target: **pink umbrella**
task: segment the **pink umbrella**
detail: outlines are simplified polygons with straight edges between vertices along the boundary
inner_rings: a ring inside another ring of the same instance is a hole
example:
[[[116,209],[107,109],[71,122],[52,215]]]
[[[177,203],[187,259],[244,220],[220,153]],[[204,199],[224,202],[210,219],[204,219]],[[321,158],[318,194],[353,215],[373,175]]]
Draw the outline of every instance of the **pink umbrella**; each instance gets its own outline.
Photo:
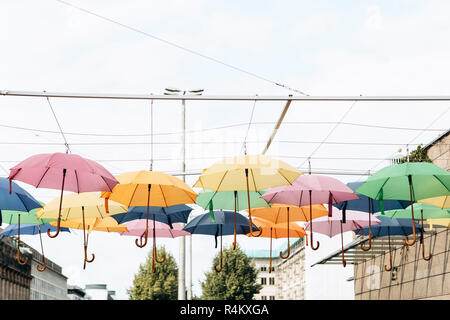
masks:
[[[380,224],[380,222],[377,218],[373,217],[373,221],[369,223],[369,220],[366,215],[361,212],[355,211],[346,211],[346,221],[342,222],[343,213],[338,211],[331,218],[326,216],[314,219],[315,231],[329,236],[331,238],[339,233],[341,234],[342,258],[343,266],[346,267],[346,262],[344,257],[343,236],[343,232],[351,231],[369,226],[369,224],[376,225]],[[305,224],[305,230],[311,230],[312,225],[312,221]]]
[[[154,262],[155,260],[159,263],[163,263],[165,260],[165,256],[160,260],[157,259],[156,237],[169,238],[175,238],[181,236],[190,235],[190,233],[183,230],[183,223],[172,223],[172,229],[166,224],[158,221],[152,220],[153,226],[153,252],[152,267],[152,271],[154,274],[156,270]],[[121,235],[138,236],[142,238],[145,234],[147,229],[147,219],[137,219],[124,223],[128,230],[128,232],[120,232]]]
[[[270,189],[261,197],[269,203],[274,203],[294,205],[299,207],[309,205],[310,207],[310,220],[312,220],[312,204],[319,204],[328,203],[328,216],[332,218],[332,205],[344,201],[358,199],[360,198],[348,186],[336,179],[327,176],[313,175],[301,175],[290,185],[278,186]],[[320,243],[318,241],[316,247],[314,247],[312,229],[310,235],[311,248],[316,251],[319,247]]]
[[[118,182],[111,173],[98,163],[75,154],[57,153],[50,154],[40,154],[29,157],[10,169],[10,174],[8,178],[10,182],[10,194],[12,190],[12,180],[18,180],[34,186],[37,188],[45,188],[61,190],[60,205],[56,235],[50,235],[50,229],[47,230],[47,234],[52,238],[56,237],[59,233],[60,229],[60,220],[61,206],[63,198],[63,191],[67,190],[79,193],[83,192],[104,191],[110,191]]]

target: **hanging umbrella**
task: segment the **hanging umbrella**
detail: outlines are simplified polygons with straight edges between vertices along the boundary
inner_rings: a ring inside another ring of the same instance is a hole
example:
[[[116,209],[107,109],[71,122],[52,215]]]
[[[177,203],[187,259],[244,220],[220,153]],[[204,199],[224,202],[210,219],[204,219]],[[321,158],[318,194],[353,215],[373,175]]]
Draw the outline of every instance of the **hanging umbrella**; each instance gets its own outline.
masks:
[[[75,193],[67,195],[62,199],[58,197],[49,202],[41,209],[37,213],[38,218],[43,219],[59,218],[56,225],[61,226],[62,221],[79,219],[85,223],[86,219],[99,218],[103,218],[107,217],[111,214],[114,214],[126,212],[128,209],[125,205],[112,201],[109,202],[109,215],[106,211],[104,200],[100,196],[101,192],[86,192],[82,193]],[[93,254],[91,259],[87,259],[87,243],[85,235],[85,229],[83,227],[85,260],[87,262],[93,262],[95,258],[95,254]]]
[[[365,183],[355,191],[356,192],[380,201],[382,214],[384,212],[383,201],[386,199],[405,200],[409,200],[411,205],[416,201],[433,197],[450,195],[450,173],[443,169],[431,163],[419,162],[408,162],[401,164],[393,165],[383,168],[367,179]],[[405,237],[405,242],[408,246],[412,246],[416,241],[416,233],[413,231],[413,241],[409,242],[408,237]],[[414,219],[414,213],[411,209],[411,219]],[[415,228],[414,223],[411,227]]]
[[[215,192],[230,191],[247,191],[247,198],[249,214],[249,226],[252,231],[252,221],[250,191],[254,192],[281,185],[291,184],[302,172],[291,166],[283,161],[272,159],[264,155],[246,155],[227,158],[217,162],[210,167],[204,170],[194,186],[195,187],[203,188],[203,190],[211,190]]]
[[[46,232],[47,228],[54,232],[57,228],[52,226],[48,223],[41,224],[35,223],[27,223],[22,225],[18,224],[11,224],[6,227],[0,234],[4,236],[13,236],[18,235],[18,251],[20,244],[20,234],[33,235],[37,234],[41,235],[41,233]],[[40,265],[36,265],[37,271],[43,272],[46,268],[46,263],[43,246],[42,237],[40,236],[40,240],[43,262],[43,266],[41,269]],[[61,228],[60,232],[70,232],[69,228]],[[25,263],[27,264],[28,258]]]
[[[371,248],[371,241],[372,237],[371,226],[371,215],[381,211],[379,201],[375,201],[372,199],[362,194],[357,193],[358,199],[341,202],[333,205],[334,206],[343,212],[343,221],[345,224],[345,211],[348,210],[359,211],[368,213],[369,221],[368,233],[369,235],[369,245],[367,249],[363,243],[361,243],[361,249],[364,251],[369,251]],[[387,200],[383,202],[384,210],[403,209],[410,205],[410,201],[400,200]],[[348,187],[355,191],[364,183],[362,182],[351,182],[346,184]]]
[[[443,218],[439,219],[427,219],[427,223],[431,225],[435,224],[438,225],[446,227],[450,227],[450,219],[446,218]]]
[[[332,204],[349,200],[358,199],[358,197],[347,185],[332,177],[308,174],[299,177],[290,185],[275,187],[270,189],[262,196],[267,202],[293,205],[301,207],[306,205],[310,205],[310,220],[312,220],[312,204],[328,203],[328,216],[332,217]],[[310,241],[312,250],[317,250],[320,244],[317,241],[317,246],[314,246],[313,240],[312,221],[311,223]]]
[[[190,214],[193,209],[189,206],[183,204],[181,205],[176,205],[168,207],[161,207],[149,206],[149,214],[153,216],[155,220],[169,225],[170,227],[174,223],[187,223]],[[129,207],[127,212],[118,214],[110,215],[119,223],[123,223],[131,221],[138,219],[146,219],[147,207]]]
[[[326,216],[314,219],[315,231],[320,233],[326,235],[331,238],[339,233],[341,234],[342,257],[342,261],[344,268],[346,265],[344,254],[343,235],[344,232],[351,231],[365,227],[369,225],[368,219],[363,215],[356,211],[347,211],[346,214],[347,215],[345,224],[342,221],[342,212],[336,212],[332,217]],[[305,230],[311,231],[312,221],[309,221],[305,226]],[[380,222],[376,217],[374,217],[373,225],[378,225]]]
[[[425,203],[436,206],[443,209],[446,208],[450,208],[450,196],[441,196],[439,197],[428,198],[426,199],[420,200],[417,202]]]
[[[392,263],[391,244],[390,239],[391,235],[399,235],[406,236],[410,235],[414,231],[411,224],[411,219],[402,219],[388,218],[380,215],[376,217],[380,222],[380,224],[371,227],[372,235],[374,238],[379,237],[383,237],[388,236],[389,252],[390,258],[390,265],[389,269],[385,264],[384,269],[389,272],[392,268]],[[362,236],[370,230],[367,226],[363,228],[354,230],[355,233]],[[423,230],[419,224],[415,224],[415,230]]]
[[[105,202],[112,200],[126,205],[129,207],[141,207],[145,206],[147,208],[146,219],[146,232],[140,238],[140,244],[136,238],[135,242],[138,247],[142,248],[147,244],[148,234],[148,224],[150,217],[150,206],[164,207],[168,207],[182,204],[195,203],[197,195],[190,187],[179,178],[157,171],[152,171],[142,170],[140,171],[128,172],[118,176],[117,178],[120,183],[114,188],[112,192],[103,193],[102,197],[106,198]],[[153,212],[153,221],[156,218]]]
[[[34,186],[37,188],[45,188],[61,190],[60,200],[62,202],[64,190],[75,192],[110,191],[119,182],[105,168],[96,162],[74,154],[54,153],[50,154],[40,154],[29,157],[10,169],[10,174],[8,178],[10,182],[10,194],[12,189],[12,180],[18,180]],[[56,237],[59,233],[59,225],[58,223],[56,233],[52,236],[49,229],[46,233],[52,238]],[[62,219],[58,216],[58,222]]]
[[[238,213],[235,215],[233,211],[213,210],[214,218],[214,222],[212,222],[208,213],[200,215],[191,220],[183,229],[184,230],[192,234],[196,234],[215,235],[215,246],[217,249],[217,237],[220,236],[220,268],[218,269],[214,266],[216,272],[221,272],[222,268],[222,236],[234,234],[234,220],[236,216],[236,234],[246,234],[251,233],[249,223],[249,219]],[[260,231],[254,223],[252,226],[252,230]]]
[[[212,213],[214,209],[229,210],[234,210],[236,216],[238,210],[239,211],[249,209],[249,203],[251,203],[253,208],[267,207],[271,206],[263,199],[261,197],[265,190],[260,191],[252,191],[248,193],[245,191],[220,191],[222,192],[206,191],[200,192],[197,198],[196,203],[205,209],[209,209],[211,218],[215,218]],[[234,234],[234,239],[232,249],[236,250],[236,231]],[[250,201],[246,198],[250,196]]]
[[[187,235],[190,235],[190,233],[183,230],[183,223],[173,223],[172,227],[164,223],[158,221],[152,220],[153,224],[153,251],[152,268],[152,272],[155,273],[156,272],[155,261],[162,264],[165,260],[165,256],[162,257],[162,260],[158,260],[157,254],[156,243],[156,238],[174,238]],[[140,237],[146,233],[147,227],[147,219],[137,219],[135,220],[129,221],[124,224],[127,227],[128,231],[122,232],[120,233],[121,235],[136,236]]]
[[[274,204],[270,207],[262,208],[258,208],[253,210],[253,216],[261,218],[276,224],[288,223],[285,226],[289,232],[289,227],[292,225],[290,222],[300,221],[304,221],[306,222],[316,218],[328,215],[328,211],[322,204],[312,205],[311,208],[311,215],[309,215],[309,206],[305,206],[301,207],[277,204]],[[290,256],[289,237],[289,233],[287,231],[288,237],[288,249],[286,257],[280,253],[280,258],[286,259]]]
[[[15,224],[19,224],[19,232],[20,228],[21,217],[23,216],[22,223],[28,223],[24,221],[31,217],[31,224],[36,222],[34,214],[28,212],[41,207],[41,204],[30,194],[16,183],[11,182],[11,187],[14,187],[14,192],[9,190],[10,185],[8,180],[4,178],[0,178],[0,226],[2,222],[7,222],[11,225],[11,220],[15,220]],[[20,265],[24,265],[28,262],[28,258],[26,256],[24,262],[21,260],[19,247],[20,243],[20,232],[18,238],[17,261]],[[4,217],[6,221],[2,221]]]
[[[429,219],[450,218],[450,209],[442,209],[438,207],[424,203],[414,203],[413,205],[401,210],[392,210],[386,211],[381,215],[391,218],[403,218],[403,219],[412,217],[416,220],[420,220],[422,228],[423,229],[423,219]],[[422,253],[423,259],[427,261],[431,259],[432,253],[430,252],[429,256],[425,258],[423,236],[423,232],[421,232],[421,239]]]
[[[269,273],[271,273],[272,257],[272,239],[284,238],[288,238],[287,246],[289,252],[290,249],[289,238],[299,238],[303,237],[307,235],[304,228],[300,227],[296,222],[288,222],[287,225],[279,223],[277,224],[271,221],[260,218],[255,215],[253,220],[256,226],[261,230],[262,230],[261,237],[266,237],[270,238],[270,244],[269,267]],[[283,258],[282,252],[280,252],[280,257]],[[249,233],[247,236],[251,236]]]

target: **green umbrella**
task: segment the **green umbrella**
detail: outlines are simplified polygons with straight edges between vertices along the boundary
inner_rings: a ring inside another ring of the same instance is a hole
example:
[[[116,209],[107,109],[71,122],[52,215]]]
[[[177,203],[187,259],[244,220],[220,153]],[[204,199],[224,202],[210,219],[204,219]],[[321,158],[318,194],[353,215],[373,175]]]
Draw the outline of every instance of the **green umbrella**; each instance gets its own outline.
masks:
[[[360,187],[355,192],[365,195],[376,200],[380,200],[380,210],[383,215],[384,211],[383,202],[384,199],[397,200],[410,200],[412,205],[415,201],[432,197],[450,195],[450,172],[447,171],[431,163],[419,162],[412,163],[408,162],[401,164],[386,167],[377,172],[373,175]],[[413,240],[410,244],[406,236],[405,242],[408,246],[412,246],[416,240],[414,222],[413,225]],[[412,207],[411,214],[412,219],[414,219],[414,207]]]
[[[412,215],[415,220],[421,220],[421,226],[422,224],[421,233],[422,255],[423,259],[427,261],[431,259],[432,254],[431,251],[427,259],[425,256],[424,250],[423,233],[423,219],[431,219],[446,218],[450,218],[450,209],[442,209],[438,207],[431,205],[423,203],[414,203],[413,205],[408,207],[404,209],[390,210],[382,213],[382,215],[390,218],[403,219],[410,219]]]
[[[236,219],[236,212],[249,209],[248,205],[251,201],[252,208],[269,207],[270,205],[261,197],[266,190],[259,191],[238,191],[223,191],[219,192],[213,191],[204,191],[200,192],[196,200],[196,204],[210,211],[211,222],[214,222],[214,214],[211,213],[216,209],[227,210],[234,210]],[[236,248],[236,231],[234,234],[233,250]]]

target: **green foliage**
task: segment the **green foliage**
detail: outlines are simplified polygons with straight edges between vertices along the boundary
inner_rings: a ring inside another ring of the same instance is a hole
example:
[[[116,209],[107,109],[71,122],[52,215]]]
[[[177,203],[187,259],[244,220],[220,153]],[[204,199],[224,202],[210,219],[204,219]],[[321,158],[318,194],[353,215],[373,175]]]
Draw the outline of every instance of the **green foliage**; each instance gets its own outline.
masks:
[[[138,273],[135,276],[132,287],[127,291],[131,300],[176,300],[178,296],[178,269],[174,258],[170,253],[166,252],[165,247],[160,247],[158,250],[158,260],[161,260],[163,255],[166,255],[166,260],[162,263],[155,262],[156,272],[152,273],[152,261],[153,251],[151,250],[148,255],[145,263],[140,265]]]
[[[427,152],[426,151],[422,146],[423,145],[419,145],[416,149],[411,152],[409,156],[409,162],[431,162],[431,159],[427,156]],[[402,163],[408,162],[407,161],[407,157],[405,156],[399,160],[400,165]]]
[[[238,246],[234,251],[230,245],[230,249],[223,249],[223,269],[219,274],[214,270],[214,265],[220,267],[220,253],[214,258],[211,270],[205,274],[206,280],[201,283],[202,289],[202,299],[209,300],[251,300],[255,294],[259,293],[263,285],[256,283],[258,272],[251,261]]]

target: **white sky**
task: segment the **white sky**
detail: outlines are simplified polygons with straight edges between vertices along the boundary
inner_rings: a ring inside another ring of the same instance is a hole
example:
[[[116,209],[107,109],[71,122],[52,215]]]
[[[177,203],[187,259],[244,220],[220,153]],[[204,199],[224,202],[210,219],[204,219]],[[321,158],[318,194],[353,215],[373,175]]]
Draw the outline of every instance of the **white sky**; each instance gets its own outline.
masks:
[[[450,2],[446,1],[286,1],[142,1],[70,0],[74,4],[212,57],[313,95],[448,95],[448,84],[450,44],[448,40]],[[17,90],[162,94],[165,87],[204,88],[206,95],[286,95],[295,93],[170,46],[161,42],[68,7],[54,0],[5,0],[0,3],[0,27],[2,31],[0,90]],[[340,124],[326,141],[343,142],[389,143],[393,145],[323,145],[313,154],[312,169],[378,170],[389,162],[377,160],[390,157],[407,144],[428,143],[449,127],[449,102],[417,102],[403,103],[357,102],[342,122],[398,127],[440,129],[433,131],[379,129]],[[151,248],[139,249],[134,244],[134,238],[102,233],[91,234],[89,251],[96,253],[96,260],[83,271],[82,231],[51,238],[43,237],[47,256],[61,265],[71,284],[106,283],[110,290],[116,290],[118,298],[125,299],[135,273]],[[187,101],[187,130],[198,130],[234,124],[243,124],[232,128],[188,134],[186,138],[187,171],[199,171],[223,157],[240,154],[254,102],[193,102]],[[13,165],[33,154],[64,151],[63,141],[59,134],[8,128],[12,126],[54,131],[59,130],[45,99],[0,96],[0,173],[5,177]],[[149,101],[50,99],[64,131],[68,133],[115,134],[150,134]],[[94,160],[117,160],[99,162],[114,174],[149,168],[150,151],[149,144],[81,145],[76,143],[150,142],[150,137],[103,137],[66,134],[72,152]],[[294,102],[291,106],[275,139],[283,141],[323,141],[335,124],[293,124],[288,122],[338,122],[353,103]],[[353,283],[344,281],[352,275],[352,266],[318,266],[307,270],[307,298],[350,299],[353,295]],[[257,102],[253,122],[271,122],[251,126],[247,141],[261,141],[248,144],[248,153],[261,153],[283,108],[283,103]],[[193,236],[193,276],[194,294],[201,295],[200,283],[216,252],[213,237]],[[154,133],[180,132],[181,128],[181,103],[155,101],[154,106]],[[267,154],[306,170],[304,158],[310,155],[319,144],[274,143]],[[155,161],[154,170],[177,172],[181,169],[181,144],[154,144],[154,155]],[[318,236],[322,243],[318,252],[308,252],[307,266],[339,247],[340,237],[327,240]],[[38,199],[46,202],[59,195],[57,191],[38,189],[22,184]],[[248,239],[241,237],[239,243],[246,248],[267,248],[268,239]],[[165,244],[178,261],[178,239],[159,239],[158,244]],[[180,135],[154,135],[154,142],[180,142]],[[364,180],[365,176],[334,176],[344,182]],[[40,239],[28,236],[23,240],[38,249]],[[314,159],[315,157],[367,158],[358,160]],[[216,141],[216,144],[190,144],[201,141]],[[189,176],[186,183],[192,185],[197,177]],[[351,234],[346,234],[346,242],[351,241]]]

